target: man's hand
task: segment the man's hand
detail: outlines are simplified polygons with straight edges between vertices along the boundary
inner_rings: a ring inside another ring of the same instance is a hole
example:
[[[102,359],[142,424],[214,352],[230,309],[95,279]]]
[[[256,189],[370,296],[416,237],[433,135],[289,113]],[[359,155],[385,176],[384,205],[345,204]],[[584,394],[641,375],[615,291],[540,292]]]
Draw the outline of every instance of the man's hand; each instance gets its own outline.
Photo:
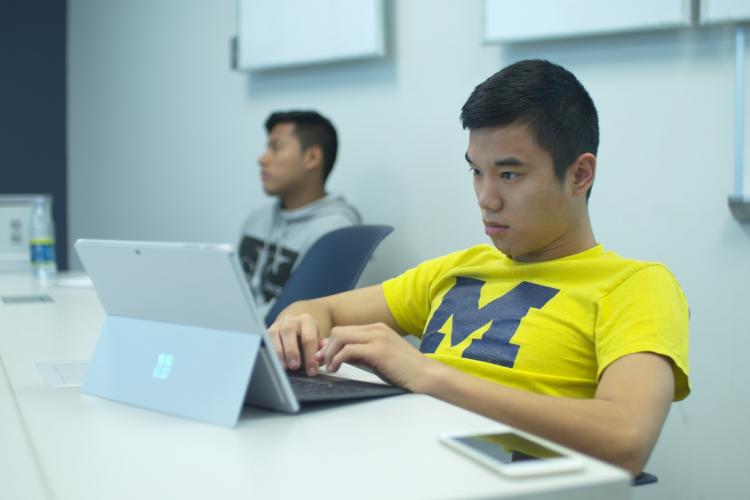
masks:
[[[333,325],[358,325],[383,322],[392,329],[397,327],[387,305],[381,285],[376,285],[327,297],[307,301],[295,302],[281,312],[268,331],[277,354],[285,369],[294,370],[304,367],[306,373],[311,376],[317,375],[320,365],[315,353],[323,346],[322,340],[330,334]]]
[[[318,375],[319,365],[315,355],[322,345],[319,324],[311,314],[304,313],[299,315],[283,314],[270,326],[268,331],[277,354],[285,369],[296,370],[303,366],[308,376]]]
[[[426,357],[405,340],[396,332],[383,322],[368,325],[336,327],[332,329],[329,337],[322,340],[322,347],[316,354],[317,361],[329,371],[334,372],[345,362],[364,365],[372,369],[385,380],[414,392],[421,392],[423,380],[432,366],[437,362]]]

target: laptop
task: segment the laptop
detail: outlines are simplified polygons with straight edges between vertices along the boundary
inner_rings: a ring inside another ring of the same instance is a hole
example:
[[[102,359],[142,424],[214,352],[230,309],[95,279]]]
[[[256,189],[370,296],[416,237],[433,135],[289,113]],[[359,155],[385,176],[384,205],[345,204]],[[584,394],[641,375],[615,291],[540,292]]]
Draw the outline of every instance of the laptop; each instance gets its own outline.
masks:
[[[221,425],[235,426],[244,403],[287,413],[298,413],[302,404],[329,401],[353,400],[402,394],[405,390],[390,385],[355,381],[327,375],[310,377],[285,371],[274,350],[261,316],[256,308],[233,245],[78,239],[75,248],[106,312],[106,318],[81,389],[82,393]]]

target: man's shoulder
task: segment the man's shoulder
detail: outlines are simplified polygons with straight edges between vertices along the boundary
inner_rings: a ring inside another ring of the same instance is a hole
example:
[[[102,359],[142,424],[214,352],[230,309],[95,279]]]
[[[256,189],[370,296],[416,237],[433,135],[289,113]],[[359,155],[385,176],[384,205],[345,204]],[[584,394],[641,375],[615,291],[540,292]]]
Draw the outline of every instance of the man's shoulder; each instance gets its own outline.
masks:
[[[358,223],[341,214],[330,213],[328,214],[316,214],[304,219],[288,221],[288,224],[296,231],[300,231],[312,237],[316,238],[340,228],[357,225]]]
[[[285,213],[285,216],[292,220],[306,220],[325,221],[330,224],[351,225],[362,224],[362,218],[358,210],[341,195],[334,195],[330,194],[297,210]]]
[[[647,279],[676,280],[674,275],[667,265],[661,262],[624,257],[612,251],[605,251],[603,257],[608,261],[606,265],[616,270],[620,281],[628,280],[632,278]]]
[[[298,209],[281,212],[281,216],[287,224],[305,232],[314,237],[344,227],[361,224],[361,217],[356,209],[339,196],[327,196],[323,198]]]
[[[569,269],[575,276],[580,285],[587,287],[589,295],[594,301],[625,301],[629,303],[657,303],[660,297],[674,297],[681,301],[685,299],[678,279],[664,263],[625,257],[610,251],[605,251],[597,258],[578,268]]]
[[[308,218],[300,222],[304,223],[317,224],[321,225],[348,226],[357,225],[361,223],[361,222],[344,213],[331,212],[327,213],[321,213],[313,214]]]

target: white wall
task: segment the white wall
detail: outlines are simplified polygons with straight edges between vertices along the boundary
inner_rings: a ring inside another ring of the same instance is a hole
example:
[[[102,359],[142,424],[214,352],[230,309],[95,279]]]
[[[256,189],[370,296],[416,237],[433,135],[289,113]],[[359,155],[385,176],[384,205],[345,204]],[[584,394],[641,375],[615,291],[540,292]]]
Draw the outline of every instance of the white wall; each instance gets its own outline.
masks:
[[[372,222],[393,224],[398,229],[381,247],[362,281],[376,282],[422,260],[485,240],[463,157],[467,138],[458,121],[459,109],[475,85],[506,64],[527,57],[546,57],[571,69],[591,92],[602,118],[598,178],[590,204],[598,240],[627,256],[666,262],[680,279],[691,306],[691,359],[693,395],[675,406],[647,469],[659,475],[661,483],[636,490],[637,497],[686,499],[745,498],[750,488],[747,424],[750,414],[750,374],[744,363],[750,348],[750,227],[737,224],[726,207],[726,197],[732,190],[733,140],[733,33],[729,27],[591,38],[508,47],[481,45],[481,1],[415,0],[390,2],[390,56],[385,60],[285,70],[249,76],[229,70],[229,39],[235,32],[235,1],[140,0],[120,1],[69,0],[69,130],[70,236],[234,242],[244,212],[263,200],[255,160],[265,141],[262,123],[271,109],[316,108],[330,116],[341,132],[340,157],[328,188],[346,194]]]

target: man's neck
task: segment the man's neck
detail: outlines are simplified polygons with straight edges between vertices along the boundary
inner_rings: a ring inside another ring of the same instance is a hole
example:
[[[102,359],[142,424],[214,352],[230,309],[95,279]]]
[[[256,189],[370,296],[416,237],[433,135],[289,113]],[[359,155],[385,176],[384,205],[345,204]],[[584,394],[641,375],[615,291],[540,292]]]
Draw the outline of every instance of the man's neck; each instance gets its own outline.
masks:
[[[286,195],[280,197],[283,210],[291,210],[298,209],[323,198],[326,194],[322,187],[319,189],[312,189],[297,193],[293,193]]]
[[[556,240],[552,242],[545,248],[533,253],[521,256],[510,257],[520,262],[540,262],[562,258],[580,253],[597,245],[593,232],[588,215],[587,213],[573,228]]]

